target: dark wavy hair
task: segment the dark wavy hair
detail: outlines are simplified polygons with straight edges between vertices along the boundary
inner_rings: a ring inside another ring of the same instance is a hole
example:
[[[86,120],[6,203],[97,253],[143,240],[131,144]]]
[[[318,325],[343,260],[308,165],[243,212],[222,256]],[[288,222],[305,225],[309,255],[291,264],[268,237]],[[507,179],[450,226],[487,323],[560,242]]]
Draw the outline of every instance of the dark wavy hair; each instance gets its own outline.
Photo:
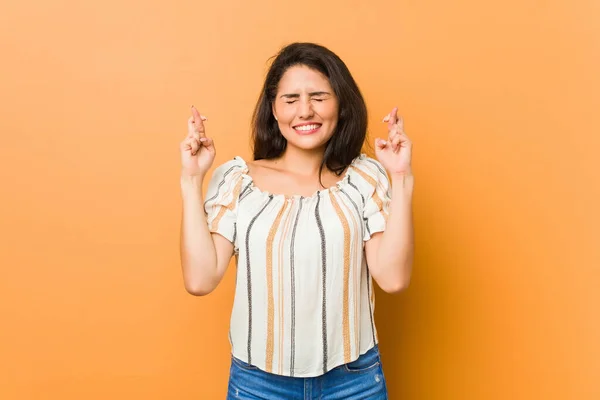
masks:
[[[365,141],[367,129],[367,108],[362,95],[356,83],[344,62],[332,51],[320,45],[312,43],[292,43],[281,49],[273,61],[269,69],[252,118],[252,126],[253,156],[255,160],[276,158],[283,154],[287,145],[287,141],[281,133],[272,112],[272,105],[275,100],[279,82],[288,68],[295,66],[305,66],[320,72],[327,77],[332,88],[338,99],[339,107],[338,123],[331,138],[326,144],[323,162],[320,169],[320,174],[324,166],[339,176],[361,152],[362,147]]]

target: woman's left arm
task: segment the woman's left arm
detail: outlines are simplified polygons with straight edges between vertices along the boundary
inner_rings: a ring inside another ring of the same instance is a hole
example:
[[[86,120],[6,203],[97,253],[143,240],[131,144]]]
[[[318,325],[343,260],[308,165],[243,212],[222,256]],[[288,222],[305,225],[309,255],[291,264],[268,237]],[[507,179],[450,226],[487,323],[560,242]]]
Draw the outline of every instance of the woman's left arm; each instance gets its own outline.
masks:
[[[412,215],[412,198],[414,177],[410,175],[391,176],[392,196],[389,215],[387,219],[385,231],[374,234],[365,244],[365,249],[368,267],[371,274],[382,290],[389,293],[397,293],[407,288],[410,281],[414,255],[414,239]]]
[[[387,141],[378,139],[375,144],[377,158],[387,171],[391,180],[391,200],[385,230],[375,234],[366,242],[365,247],[367,262],[370,273],[382,290],[389,293],[397,293],[407,288],[410,282],[414,257],[414,236],[412,212],[412,204],[414,181],[411,166],[412,144],[404,132],[402,119],[397,118],[397,107],[383,121],[388,122],[389,136]]]

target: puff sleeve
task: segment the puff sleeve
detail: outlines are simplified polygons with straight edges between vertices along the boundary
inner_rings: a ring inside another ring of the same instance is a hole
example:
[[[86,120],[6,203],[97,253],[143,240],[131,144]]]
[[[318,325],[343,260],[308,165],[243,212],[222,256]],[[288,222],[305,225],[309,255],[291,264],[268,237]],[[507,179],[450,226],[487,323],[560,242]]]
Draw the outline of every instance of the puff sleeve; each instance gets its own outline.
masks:
[[[238,202],[242,185],[243,169],[238,160],[234,159],[219,166],[215,169],[209,182],[207,192],[205,198],[204,209],[207,216],[207,221],[210,233],[218,233],[234,244],[235,238]]]
[[[364,197],[365,201],[363,212],[363,220],[365,225],[363,241],[369,240],[374,233],[385,231],[391,200],[391,186],[387,175],[382,165],[376,160],[368,158],[363,165],[363,177],[367,182],[368,191]]]

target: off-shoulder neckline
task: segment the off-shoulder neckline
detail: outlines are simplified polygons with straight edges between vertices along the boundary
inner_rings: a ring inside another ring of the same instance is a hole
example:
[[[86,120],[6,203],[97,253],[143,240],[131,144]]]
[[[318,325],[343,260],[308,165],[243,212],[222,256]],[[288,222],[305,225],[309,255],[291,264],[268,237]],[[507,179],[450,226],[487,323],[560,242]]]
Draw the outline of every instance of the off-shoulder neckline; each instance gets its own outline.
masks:
[[[281,198],[289,200],[310,199],[314,199],[323,195],[327,195],[329,192],[339,190],[348,182],[352,168],[360,160],[366,159],[367,155],[362,153],[352,161],[344,173],[341,179],[331,186],[330,187],[316,190],[311,196],[278,194],[259,188],[254,182],[253,178],[248,174],[249,170],[247,162],[240,156],[235,156],[234,159],[242,168],[242,176],[249,184],[251,189],[255,192],[267,197],[277,198]]]

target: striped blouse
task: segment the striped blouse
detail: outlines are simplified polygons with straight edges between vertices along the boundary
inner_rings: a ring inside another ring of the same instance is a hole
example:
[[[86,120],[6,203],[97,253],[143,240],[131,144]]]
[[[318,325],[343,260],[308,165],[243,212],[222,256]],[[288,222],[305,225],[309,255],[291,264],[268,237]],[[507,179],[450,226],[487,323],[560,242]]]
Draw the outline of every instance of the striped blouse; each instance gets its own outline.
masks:
[[[315,377],[345,363],[354,361],[379,341],[374,321],[374,299],[373,282],[366,264],[364,244],[374,233],[384,231],[390,203],[390,187],[387,175],[379,162],[361,153],[351,164],[340,181],[333,187],[317,191],[310,197],[277,195],[265,192],[254,185],[244,160],[238,156],[216,168],[209,183],[205,206],[210,231],[221,235],[233,243],[236,257],[236,288],[230,323],[229,338],[233,356],[268,372],[285,376]]]

